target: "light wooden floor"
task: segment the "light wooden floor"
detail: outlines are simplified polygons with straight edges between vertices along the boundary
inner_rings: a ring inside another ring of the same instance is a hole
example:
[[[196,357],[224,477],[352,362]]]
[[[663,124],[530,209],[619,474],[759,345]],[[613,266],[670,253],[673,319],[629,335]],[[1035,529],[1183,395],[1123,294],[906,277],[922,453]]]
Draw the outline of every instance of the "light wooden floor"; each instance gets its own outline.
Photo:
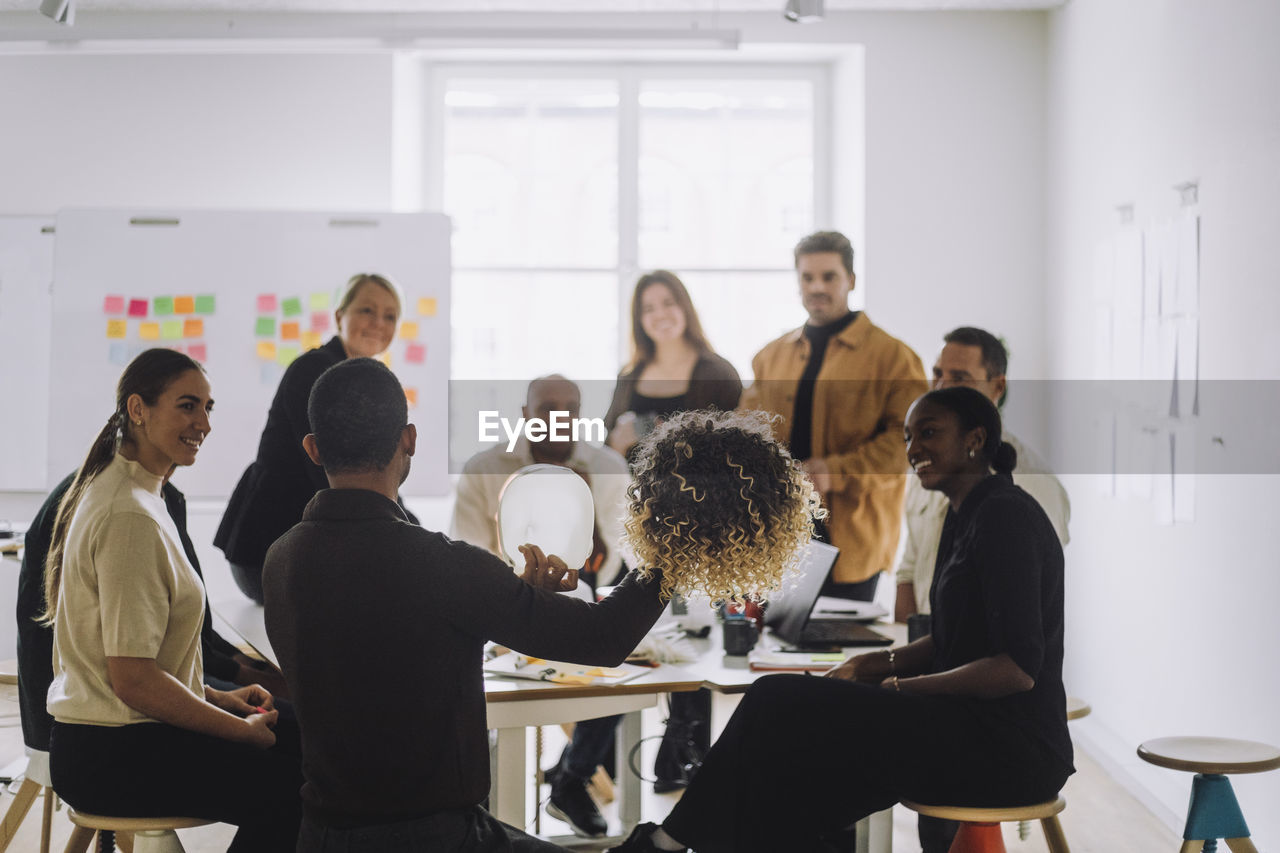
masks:
[[[1087,755],[1077,750],[1077,774],[1070,779],[1063,793],[1069,804],[1061,820],[1073,853],[1174,853],[1181,841],[1113,780]],[[0,767],[23,754],[15,686],[0,684]],[[217,825],[182,831],[180,835],[188,853],[213,853],[225,850],[233,833],[233,827]],[[894,812],[894,853],[916,853],[919,849],[915,832],[915,814],[899,807]],[[8,849],[20,853],[38,850],[41,802],[37,801]],[[1035,824],[1028,841],[1019,841],[1015,825],[1004,825],[1008,853],[1047,853],[1041,829]],[[643,811],[648,819],[661,819],[680,795],[655,795],[647,784]],[[64,813],[55,814],[52,850],[61,851],[71,831]],[[554,729],[548,728],[544,766],[553,762],[563,741]],[[645,735],[660,733],[660,717],[656,709],[644,713]],[[553,835],[568,833],[566,826],[542,814],[542,833]],[[652,745],[647,743],[642,768],[652,768]],[[6,791],[0,799],[0,809],[6,810],[14,798]],[[608,818],[615,814],[612,805],[603,809]]]

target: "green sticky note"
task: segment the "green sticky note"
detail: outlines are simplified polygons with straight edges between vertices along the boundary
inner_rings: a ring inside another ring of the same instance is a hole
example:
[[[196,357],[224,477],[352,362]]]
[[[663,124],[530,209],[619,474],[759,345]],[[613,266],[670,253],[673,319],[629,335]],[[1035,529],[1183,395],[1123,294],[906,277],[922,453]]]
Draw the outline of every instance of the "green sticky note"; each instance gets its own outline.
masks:
[[[827,662],[840,663],[845,659],[843,654],[839,653],[816,653],[811,655],[811,660],[815,662]]]
[[[183,338],[183,321],[179,320],[165,320],[161,325],[161,334],[163,339],[168,340],[175,340]]]
[[[264,316],[259,316],[256,321],[255,332],[255,337],[275,337],[276,321],[274,317]]]
[[[311,311],[324,311],[328,309],[330,305],[330,294],[322,292],[318,292],[310,294],[309,304]]]
[[[282,366],[287,367],[297,358],[300,353],[299,347],[295,346],[288,345],[284,346],[280,346],[277,351],[277,363]]]
[[[295,297],[291,297],[283,300],[281,304],[284,316],[289,317],[299,316],[303,311],[301,299]]]
[[[173,297],[164,296],[162,297],[155,297],[153,301],[153,313],[158,316],[172,315],[174,312],[174,301]]]
[[[195,313],[205,315],[210,315],[215,313],[216,307],[216,299],[215,295],[209,294],[204,295],[197,295],[195,299]]]

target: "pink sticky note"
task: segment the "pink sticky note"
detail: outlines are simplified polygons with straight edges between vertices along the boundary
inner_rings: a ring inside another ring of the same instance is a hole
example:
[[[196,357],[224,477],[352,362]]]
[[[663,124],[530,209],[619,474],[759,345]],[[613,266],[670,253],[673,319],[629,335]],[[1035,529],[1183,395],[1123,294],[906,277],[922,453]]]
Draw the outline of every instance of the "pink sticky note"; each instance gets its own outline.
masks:
[[[132,317],[145,318],[148,313],[148,299],[132,299],[129,301],[128,316]]]
[[[405,359],[407,363],[416,364],[420,364],[424,363],[426,355],[426,348],[423,344],[409,343],[406,348]]]
[[[257,309],[258,313],[274,313],[277,309],[277,298],[275,294],[260,294],[257,298]]]
[[[330,321],[330,314],[325,311],[317,311],[312,313],[311,320],[311,330],[317,332],[324,332],[329,329]]]
[[[188,346],[187,352],[190,357],[199,362],[204,364],[207,360],[207,349],[205,344],[192,344]]]
[[[108,295],[104,297],[103,308],[105,314],[122,314],[125,310],[125,301],[123,296],[115,295]]]

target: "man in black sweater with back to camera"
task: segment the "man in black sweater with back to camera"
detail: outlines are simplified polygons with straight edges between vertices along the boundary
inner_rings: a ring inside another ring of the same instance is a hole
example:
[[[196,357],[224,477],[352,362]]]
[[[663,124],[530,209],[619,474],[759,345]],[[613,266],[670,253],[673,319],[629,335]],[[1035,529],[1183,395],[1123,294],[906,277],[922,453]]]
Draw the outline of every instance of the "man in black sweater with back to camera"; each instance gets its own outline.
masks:
[[[645,582],[630,574],[607,599],[594,605],[555,593],[576,584],[576,573],[535,547],[525,546],[526,568],[522,578],[491,553],[409,523],[395,499],[416,448],[416,427],[408,422],[405,395],[393,373],[372,359],[349,359],[327,370],[312,389],[308,408],[312,432],[303,442],[309,456],[324,468],[331,487],[312,498],[301,521],[270,548],[263,568],[267,631],[292,693],[303,735],[304,815],[298,850],[355,853],[393,849],[444,849],[470,851],[537,851],[561,849],[499,822],[481,806],[490,786],[482,653],[486,639],[533,656],[593,665],[618,665],[660,615],[659,575]]]

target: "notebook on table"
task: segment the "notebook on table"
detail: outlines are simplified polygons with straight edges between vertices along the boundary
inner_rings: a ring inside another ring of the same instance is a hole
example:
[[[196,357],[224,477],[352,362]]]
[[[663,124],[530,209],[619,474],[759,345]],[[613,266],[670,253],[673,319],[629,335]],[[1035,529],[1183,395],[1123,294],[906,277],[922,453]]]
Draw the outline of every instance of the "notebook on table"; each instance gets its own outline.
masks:
[[[798,647],[849,646],[877,646],[890,645],[892,640],[861,623],[847,618],[823,619],[813,617],[814,607],[839,553],[838,549],[826,543],[811,540],[801,561],[795,583],[770,600],[766,612],[766,623],[775,635],[785,642]]]

